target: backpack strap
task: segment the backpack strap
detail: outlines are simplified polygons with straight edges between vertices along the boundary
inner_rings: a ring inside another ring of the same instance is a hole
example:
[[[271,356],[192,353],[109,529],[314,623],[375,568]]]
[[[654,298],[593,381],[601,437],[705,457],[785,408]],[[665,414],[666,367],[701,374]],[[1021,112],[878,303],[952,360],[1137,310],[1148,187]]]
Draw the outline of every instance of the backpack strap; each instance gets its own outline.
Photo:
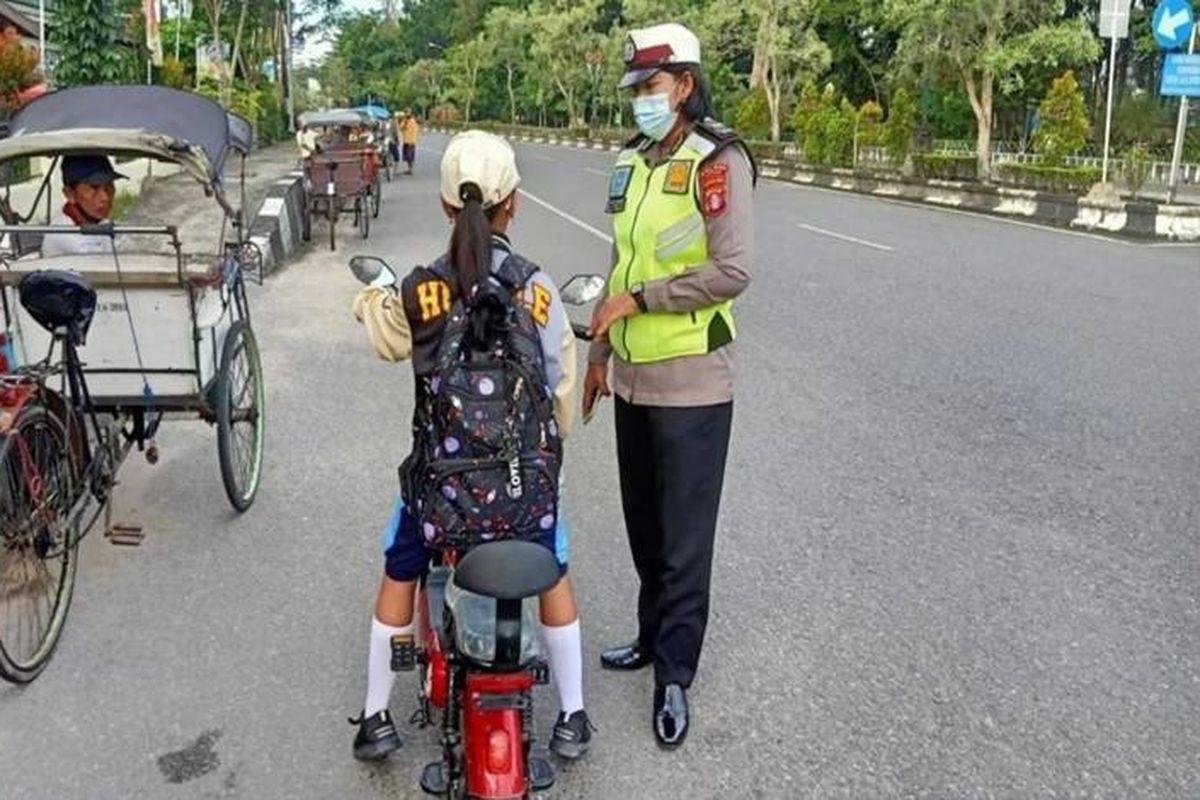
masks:
[[[515,253],[509,253],[498,269],[493,271],[493,277],[512,293],[523,290],[533,275],[540,271],[540,267]]]

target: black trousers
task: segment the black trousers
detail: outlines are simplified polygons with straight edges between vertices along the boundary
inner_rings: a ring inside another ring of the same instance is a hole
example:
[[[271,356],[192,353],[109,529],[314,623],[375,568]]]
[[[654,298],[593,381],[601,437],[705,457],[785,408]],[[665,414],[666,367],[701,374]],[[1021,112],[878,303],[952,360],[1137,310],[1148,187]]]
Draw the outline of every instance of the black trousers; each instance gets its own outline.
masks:
[[[676,683],[689,687],[696,672],[707,624],[714,540],[732,420],[732,403],[701,407],[661,407],[632,405],[615,398],[616,435],[623,508],[630,548],[640,583],[638,603],[639,643],[655,655],[655,675],[658,685]]]

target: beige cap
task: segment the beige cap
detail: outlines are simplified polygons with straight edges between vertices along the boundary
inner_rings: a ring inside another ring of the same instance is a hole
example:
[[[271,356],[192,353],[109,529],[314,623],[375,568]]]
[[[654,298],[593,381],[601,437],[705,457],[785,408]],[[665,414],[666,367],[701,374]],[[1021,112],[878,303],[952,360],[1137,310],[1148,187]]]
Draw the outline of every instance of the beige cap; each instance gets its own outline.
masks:
[[[701,52],[699,39],[689,28],[677,23],[666,23],[647,28],[631,30],[625,47],[624,56],[626,71],[620,82],[620,88],[628,88],[644,82],[665,67],[678,64],[700,64]]]
[[[480,130],[469,130],[454,136],[450,141],[444,153],[441,164],[441,194],[444,201],[452,207],[461,208],[465,205],[460,195],[461,187],[467,183],[474,183],[481,189],[484,209],[494,206],[508,197],[520,184],[520,178],[513,149],[503,138]]]

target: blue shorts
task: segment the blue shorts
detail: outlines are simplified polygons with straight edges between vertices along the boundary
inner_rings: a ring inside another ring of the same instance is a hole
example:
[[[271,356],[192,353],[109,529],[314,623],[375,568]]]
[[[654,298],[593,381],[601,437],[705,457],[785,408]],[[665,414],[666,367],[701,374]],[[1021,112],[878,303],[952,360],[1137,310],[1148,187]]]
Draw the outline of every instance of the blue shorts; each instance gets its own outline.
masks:
[[[382,543],[385,560],[385,574],[391,579],[397,581],[413,581],[424,575],[428,569],[431,559],[437,554],[437,550],[426,545],[414,518],[408,513],[399,494],[394,501],[390,519],[384,530]],[[566,575],[568,567],[568,538],[561,512],[555,528],[540,535],[534,541],[540,543],[554,554],[558,563],[560,576]]]

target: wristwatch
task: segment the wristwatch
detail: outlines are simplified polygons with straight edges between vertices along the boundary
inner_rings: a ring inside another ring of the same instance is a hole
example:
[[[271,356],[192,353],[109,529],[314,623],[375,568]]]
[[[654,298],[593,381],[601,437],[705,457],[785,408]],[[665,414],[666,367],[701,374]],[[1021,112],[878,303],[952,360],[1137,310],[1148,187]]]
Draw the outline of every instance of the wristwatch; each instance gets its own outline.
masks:
[[[644,284],[640,282],[630,287],[630,293],[637,307],[641,313],[647,313],[647,308],[644,297]]]

